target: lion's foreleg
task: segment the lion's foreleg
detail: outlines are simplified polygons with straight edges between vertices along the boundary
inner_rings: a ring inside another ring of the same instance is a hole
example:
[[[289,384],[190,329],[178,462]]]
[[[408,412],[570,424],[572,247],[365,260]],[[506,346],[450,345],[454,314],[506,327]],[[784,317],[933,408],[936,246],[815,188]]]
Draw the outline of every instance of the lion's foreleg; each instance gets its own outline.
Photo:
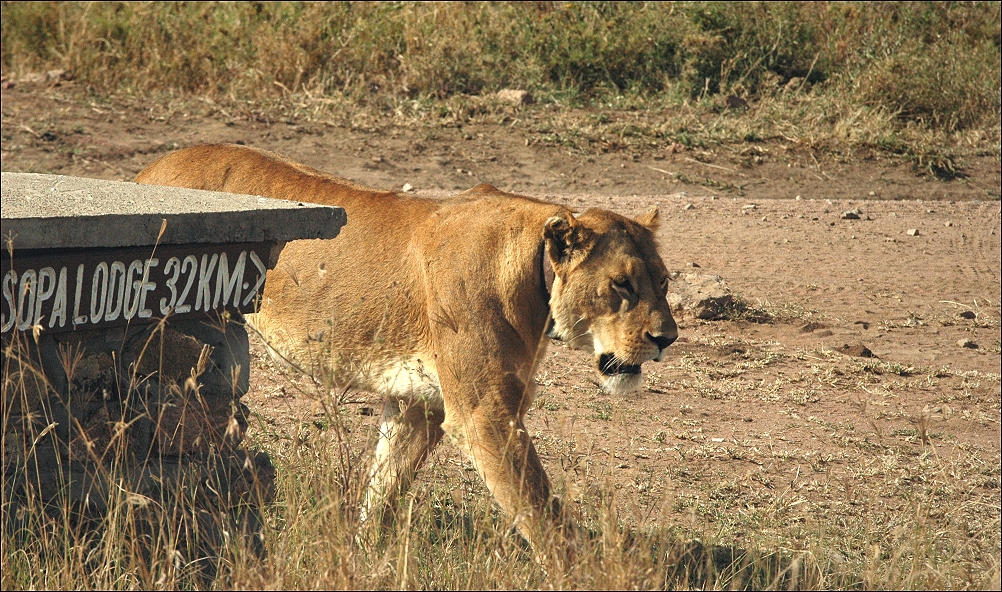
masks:
[[[363,504],[361,517],[363,521],[376,518],[385,524],[392,520],[394,507],[400,495],[406,492],[415,474],[444,434],[441,426],[444,419],[444,411],[440,402],[423,399],[403,399],[392,397],[385,401],[379,437]]]
[[[468,414],[456,414],[449,417],[443,426],[450,437],[470,458],[497,502],[511,517],[522,534],[537,548],[542,541],[542,524],[554,518],[550,504],[549,481],[531,440],[521,420],[513,417],[507,419],[478,410]]]

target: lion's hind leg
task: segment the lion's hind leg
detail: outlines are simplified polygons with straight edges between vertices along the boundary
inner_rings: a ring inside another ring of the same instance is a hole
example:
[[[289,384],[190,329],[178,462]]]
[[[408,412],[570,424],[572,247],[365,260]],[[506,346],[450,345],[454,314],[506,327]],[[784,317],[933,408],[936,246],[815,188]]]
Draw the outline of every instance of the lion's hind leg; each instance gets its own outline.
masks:
[[[445,414],[441,401],[427,398],[408,398],[390,397],[385,401],[380,432],[363,504],[361,516],[363,521],[374,519],[384,526],[392,521],[398,498],[406,492],[417,471],[443,436],[442,424]]]

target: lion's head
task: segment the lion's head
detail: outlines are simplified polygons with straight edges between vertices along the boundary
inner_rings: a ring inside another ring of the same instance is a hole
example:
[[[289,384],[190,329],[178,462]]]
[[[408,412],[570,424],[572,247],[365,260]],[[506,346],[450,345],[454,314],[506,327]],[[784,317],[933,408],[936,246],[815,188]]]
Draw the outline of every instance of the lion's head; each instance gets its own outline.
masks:
[[[677,339],[678,331],[667,301],[668,272],[657,251],[653,234],[657,221],[656,208],[634,221],[605,210],[590,209],[576,217],[555,216],[547,220],[544,229],[547,255],[555,273],[549,301],[553,323],[547,336],[564,341],[574,348],[593,352],[596,371],[601,375],[603,386],[611,393],[623,393],[638,390],[642,384],[641,363],[651,360],[661,360],[667,347]]]

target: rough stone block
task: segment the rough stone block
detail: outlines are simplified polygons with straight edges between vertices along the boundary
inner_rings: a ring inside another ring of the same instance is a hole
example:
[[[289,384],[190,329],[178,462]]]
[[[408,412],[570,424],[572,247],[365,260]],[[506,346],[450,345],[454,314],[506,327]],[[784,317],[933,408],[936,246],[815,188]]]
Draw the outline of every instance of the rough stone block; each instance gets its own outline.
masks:
[[[675,273],[669,286],[668,300],[674,314],[679,316],[700,319],[713,319],[721,315],[725,309],[733,304],[733,296],[725,281],[718,275],[697,272]]]

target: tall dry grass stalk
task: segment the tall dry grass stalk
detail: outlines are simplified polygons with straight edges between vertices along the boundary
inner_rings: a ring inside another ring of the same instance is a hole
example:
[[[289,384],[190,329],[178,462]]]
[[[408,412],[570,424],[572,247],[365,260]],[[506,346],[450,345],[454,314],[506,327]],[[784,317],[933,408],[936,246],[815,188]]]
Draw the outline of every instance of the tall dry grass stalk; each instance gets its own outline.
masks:
[[[158,417],[145,380],[134,368],[114,367],[113,385],[103,384],[107,415],[96,433],[80,424],[80,408],[88,406],[94,393],[76,389],[74,380],[86,352],[77,346],[39,344],[38,335],[16,333],[3,345],[3,444],[4,448],[2,578],[3,589],[97,589],[206,587],[220,576],[219,567],[246,553],[257,557],[262,550],[255,507],[264,506],[263,489],[244,484],[252,491],[243,497],[234,488],[241,475],[240,461],[254,463],[253,457],[240,456],[236,467],[232,452],[208,445],[195,461],[154,455],[149,448],[137,447],[132,426]],[[141,355],[163,360],[162,323],[147,336]],[[56,349],[66,385],[54,384],[42,368],[52,369],[51,350]],[[198,378],[207,366],[201,363],[192,373],[196,391],[189,394],[192,400],[200,398]]]

